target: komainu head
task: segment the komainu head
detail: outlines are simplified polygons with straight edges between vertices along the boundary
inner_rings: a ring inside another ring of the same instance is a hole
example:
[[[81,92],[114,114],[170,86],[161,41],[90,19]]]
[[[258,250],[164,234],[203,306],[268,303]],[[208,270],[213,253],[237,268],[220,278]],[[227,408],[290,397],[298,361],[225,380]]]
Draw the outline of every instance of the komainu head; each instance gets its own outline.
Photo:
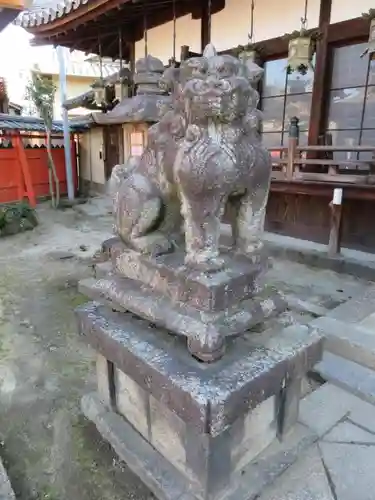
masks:
[[[180,74],[181,93],[185,104],[185,109],[190,123],[204,123],[210,120],[225,123],[230,123],[243,118],[251,107],[255,105],[256,100],[253,94],[257,91],[253,89],[251,80],[244,62],[230,55],[218,55],[212,45],[208,45],[205,50],[203,56],[190,59],[181,63]]]

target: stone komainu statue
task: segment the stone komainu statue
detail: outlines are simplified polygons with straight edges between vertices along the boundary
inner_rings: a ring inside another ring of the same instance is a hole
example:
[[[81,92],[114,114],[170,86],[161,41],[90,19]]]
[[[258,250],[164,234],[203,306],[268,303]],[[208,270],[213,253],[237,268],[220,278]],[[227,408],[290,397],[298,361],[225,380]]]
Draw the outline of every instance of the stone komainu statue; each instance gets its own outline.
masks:
[[[261,77],[262,70],[256,65],[229,55],[218,55],[212,45],[208,45],[202,56],[184,61],[179,68],[169,68],[163,76],[161,83],[171,91],[171,107],[162,110],[160,121],[149,128],[147,145],[141,157],[131,157],[127,164],[115,167],[113,172],[115,229],[122,240],[130,247],[146,253],[161,253],[173,250],[174,244],[178,244],[181,235],[185,235],[186,264],[205,269],[219,269],[223,264],[219,251],[220,224],[225,211],[229,208],[234,246],[241,252],[250,256],[260,248],[260,233],[263,227],[271,174],[271,160],[268,152],[261,144],[258,132],[260,113],[257,109],[258,95],[252,84]]]

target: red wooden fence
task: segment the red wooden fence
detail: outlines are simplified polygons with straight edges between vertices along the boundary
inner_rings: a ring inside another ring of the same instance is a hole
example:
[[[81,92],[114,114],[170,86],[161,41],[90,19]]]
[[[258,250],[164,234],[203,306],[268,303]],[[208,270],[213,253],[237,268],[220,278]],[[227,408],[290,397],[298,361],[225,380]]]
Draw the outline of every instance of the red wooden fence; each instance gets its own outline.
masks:
[[[20,196],[20,176],[21,175],[19,156],[15,136],[12,136],[0,134],[0,140],[8,141],[12,141],[12,147],[0,147],[0,203],[7,203],[17,201],[24,195]],[[36,198],[45,197],[49,196],[48,166],[47,157],[47,151],[45,147],[25,147],[24,150],[31,179],[32,185]],[[52,154],[55,162],[57,174],[60,182],[60,193],[65,194],[67,190],[64,149],[63,147],[57,147],[52,149]],[[72,153],[73,175],[76,191],[78,185],[77,168],[75,146],[74,141],[71,141]],[[39,138],[44,136],[29,135],[21,134],[23,140]]]

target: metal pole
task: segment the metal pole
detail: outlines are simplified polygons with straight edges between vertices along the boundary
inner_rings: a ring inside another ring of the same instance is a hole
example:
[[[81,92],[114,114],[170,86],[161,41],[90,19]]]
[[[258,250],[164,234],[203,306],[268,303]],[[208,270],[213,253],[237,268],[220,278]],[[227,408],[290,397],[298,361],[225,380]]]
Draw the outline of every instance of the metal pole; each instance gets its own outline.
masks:
[[[62,106],[63,134],[64,132],[64,145],[65,161],[66,173],[68,196],[68,200],[73,201],[75,196],[72,168],[71,146],[70,139],[70,134],[68,116],[68,111]],[[66,72],[64,51],[62,47],[60,45],[56,48],[59,65],[60,98],[62,104],[66,99]]]

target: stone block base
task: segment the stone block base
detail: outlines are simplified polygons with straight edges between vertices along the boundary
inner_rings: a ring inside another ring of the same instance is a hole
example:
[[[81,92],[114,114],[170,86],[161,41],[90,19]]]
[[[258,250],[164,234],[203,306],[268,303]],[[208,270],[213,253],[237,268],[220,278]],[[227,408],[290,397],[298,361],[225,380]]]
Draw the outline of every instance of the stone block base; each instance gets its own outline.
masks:
[[[81,404],[83,412],[87,418],[93,422],[104,439],[109,442],[117,454],[128,466],[147,486],[159,500],[199,500],[203,497],[196,492],[196,486],[182,473],[177,469],[156,449],[135,430],[126,420],[103,404],[96,393],[84,396]],[[271,484],[287,469],[293,464],[304,451],[308,447],[317,440],[317,436],[302,424],[297,424],[282,443],[276,440],[253,461],[233,474],[229,487],[215,494],[210,494],[205,497],[214,500],[256,500],[265,487]],[[220,476],[215,479],[220,483]]]
[[[129,313],[120,313],[95,303],[90,303],[77,309],[80,331],[98,352],[97,365],[98,395],[84,399],[83,408],[86,415],[95,422],[99,430],[160,499],[189,498],[199,500],[255,498],[257,493],[256,484],[263,481],[263,475],[275,476],[275,467],[285,468],[285,447],[290,434],[295,436],[302,377],[321,357],[321,338],[314,330],[299,325],[276,331],[274,335],[248,334],[229,345],[227,355],[221,360],[211,364],[200,363],[186,352],[182,337],[174,336]],[[304,439],[300,436],[291,446],[294,451]],[[271,449],[284,450],[279,456],[276,451],[261,457]],[[249,495],[249,488],[255,488],[254,496]],[[283,456],[283,464],[274,464]]]

